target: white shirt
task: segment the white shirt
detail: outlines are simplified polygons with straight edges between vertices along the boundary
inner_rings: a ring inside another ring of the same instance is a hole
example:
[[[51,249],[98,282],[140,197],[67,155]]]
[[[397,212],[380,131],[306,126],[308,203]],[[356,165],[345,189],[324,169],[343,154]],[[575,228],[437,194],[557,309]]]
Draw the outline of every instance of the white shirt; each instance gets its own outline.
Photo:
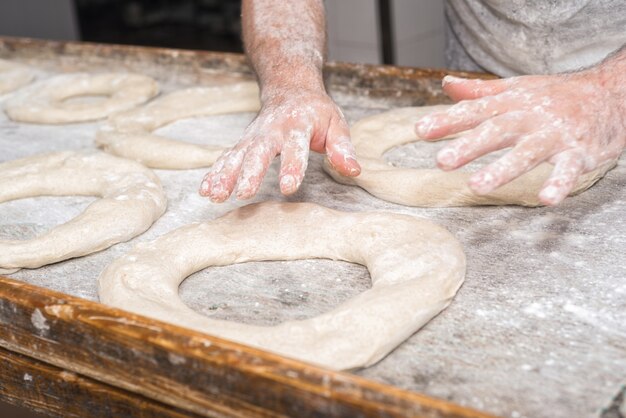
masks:
[[[446,5],[446,14],[449,27],[446,53],[450,67],[463,70],[483,70],[502,76],[512,76],[524,74],[547,74],[571,71],[591,66],[599,62],[612,52],[626,44],[626,0],[447,0]]]

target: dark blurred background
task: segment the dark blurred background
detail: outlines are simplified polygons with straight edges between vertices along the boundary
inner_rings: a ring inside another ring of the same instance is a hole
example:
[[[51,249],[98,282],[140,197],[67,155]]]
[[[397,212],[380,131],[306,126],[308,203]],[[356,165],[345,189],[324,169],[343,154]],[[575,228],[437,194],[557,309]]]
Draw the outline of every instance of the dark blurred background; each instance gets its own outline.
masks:
[[[81,40],[96,42],[126,44],[220,51],[242,52],[240,37],[241,27],[240,20],[241,8],[239,0],[75,0],[75,11]]]
[[[237,52],[242,52],[240,37],[240,0],[38,0],[0,0],[0,35],[19,36],[50,39],[71,40],[179,48]]]

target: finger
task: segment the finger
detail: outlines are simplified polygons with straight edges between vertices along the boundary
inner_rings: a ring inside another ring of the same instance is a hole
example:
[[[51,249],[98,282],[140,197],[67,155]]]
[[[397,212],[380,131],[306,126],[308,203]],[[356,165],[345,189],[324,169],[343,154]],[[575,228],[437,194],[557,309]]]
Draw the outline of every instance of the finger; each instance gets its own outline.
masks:
[[[495,162],[490,164],[471,176],[469,180],[469,186],[476,193],[480,195],[484,195],[489,193],[500,186],[507,183],[528,171],[553,155],[563,150],[565,146],[562,141],[560,133],[553,131],[546,132],[544,131],[528,135],[521,141],[508,153]]]
[[[230,149],[225,151],[215,162],[204,177],[200,187],[200,195],[207,196],[213,201],[219,203],[225,201],[231,194],[239,172],[242,161],[250,141],[244,136],[237,145]]]
[[[227,152],[221,157],[216,162],[205,176],[200,188],[200,195],[207,196],[214,202],[219,203],[223,202],[229,198],[235,186],[247,148],[248,147],[237,147]]]
[[[474,99],[498,94],[508,89],[512,82],[512,79],[483,80],[477,79],[468,79],[446,75],[442,81],[443,92],[455,101]]]
[[[528,88],[534,88],[547,83],[549,81],[543,76],[523,76],[492,80],[468,79],[446,75],[442,81],[442,87],[444,92],[451,98],[456,101],[476,99],[487,96],[493,96],[502,93],[511,88],[523,87]]]
[[[339,173],[344,176],[356,177],[361,173],[361,168],[356,158],[356,152],[350,138],[349,125],[342,119],[330,124],[328,131],[325,147],[328,160],[333,168]]]
[[[440,150],[437,155],[436,159],[438,167],[446,171],[456,169],[485,154],[504,148],[512,146],[516,140],[530,129],[529,125],[521,112],[512,112],[487,120],[477,127],[451,142]]]
[[[291,130],[288,139],[283,146],[281,153],[281,166],[279,176],[280,189],[283,194],[288,195],[295,193],[300,186],[303,180],[308,163],[309,150],[310,144],[310,132],[299,130]]]
[[[460,102],[443,111],[434,112],[421,118],[416,122],[415,129],[417,136],[423,139],[438,139],[456,133],[473,128],[488,119],[506,111],[505,105],[494,97],[490,96],[478,99]]]
[[[538,197],[543,204],[550,206],[555,206],[564,200],[575,186],[585,167],[584,159],[580,151],[571,149],[553,156],[552,161],[556,164],[550,176],[543,185]]]
[[[256,138],[252,142],[247,151],[241,166],[241,171],[237,181],[237,190],[236,194],[238,199],[248,199],[252,197],[256,194],[269,167],[273,159],[281,151],[277,145],[280,142],[270,138]]]

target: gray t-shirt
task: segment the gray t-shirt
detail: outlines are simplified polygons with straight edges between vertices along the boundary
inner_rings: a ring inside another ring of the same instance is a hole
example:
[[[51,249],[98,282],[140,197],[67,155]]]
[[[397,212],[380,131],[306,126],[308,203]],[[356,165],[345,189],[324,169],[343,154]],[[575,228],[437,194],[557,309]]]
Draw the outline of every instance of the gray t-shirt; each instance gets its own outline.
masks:
[[[626,0],[447,0],[446,5],[446,15],[448,24],[446,48],[446,60],[449,68],[470,71],[486,71],[502,76],[512,76],[524,74],[547,74],[571,71],[591,66],[599,62],[612,52],[626,44]]]

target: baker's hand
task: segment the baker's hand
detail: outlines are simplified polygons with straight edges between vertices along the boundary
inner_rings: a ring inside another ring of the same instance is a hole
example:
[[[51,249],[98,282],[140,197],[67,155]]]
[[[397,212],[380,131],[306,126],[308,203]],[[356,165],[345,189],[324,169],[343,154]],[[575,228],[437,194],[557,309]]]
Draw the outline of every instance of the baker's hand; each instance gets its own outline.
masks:
[[[525,76],[490,81],[462,79],[448,76],[443,79],[443,90],[455,101],[461,101],[446,111],[434,113],[419,120],[415,128],[418,136],[425,139],[436,139],[466,130],[470,130],[441,149],[437,155],[437,165],[444,170],[454,170],[483,155],[507,147],[513,148],[503,157],[479,170],[470,177],[469,186],[477,194],[484,195],[523,174],[544,161],[554,164],[554,169],[541,188],[539,199],[545,205],[556,205],[566,197],[575,185],[579,176],[620,155],[626,143],[626,116],[623,112],[623,97],[606,87],[608,80],[595,70],[570,74],[542,76]]]
[[[283,194],[288,195],[294,193],[302,183],[308,163],[309,149],[325,154],[335,169],[344,176],[357,176],[360,172],[360,167],[356,160],[356,155],[350,140],[349,127],[340,109],[326,93],[301,91],[294,94],[288,92],[276,95],[265,101],[258,115],[245,131],[239,143],[220,157],[205,176],[200,189],[200,194],[208,197],[215,202],[224,202],[236,189],[236,198],[241,199],[249,199],[257,193],[269,166],[276,155],[281,154],[281,164],[279,176],[280,189]]]

